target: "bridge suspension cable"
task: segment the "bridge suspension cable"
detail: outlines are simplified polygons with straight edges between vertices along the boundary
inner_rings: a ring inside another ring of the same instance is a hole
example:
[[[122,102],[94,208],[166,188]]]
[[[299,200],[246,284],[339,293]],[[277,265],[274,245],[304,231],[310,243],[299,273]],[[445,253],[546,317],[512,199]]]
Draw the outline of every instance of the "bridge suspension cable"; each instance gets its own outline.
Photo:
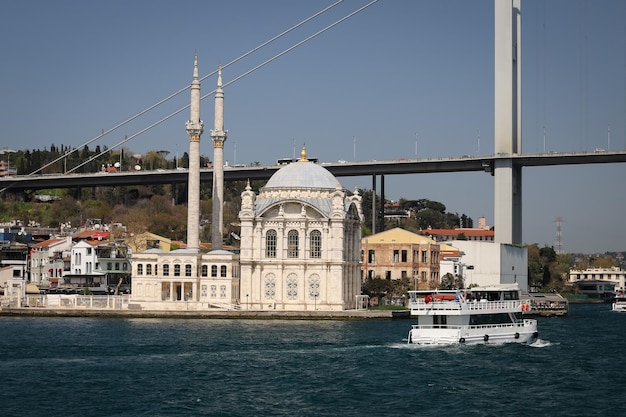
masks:
[[[258,65],[223,84],[223,87],[230,85],[261,68],[296,48],[316,37],[337,25],[374,4],[380,0],[372,0],[372,1],[331,24],[318,31],[290,47],[275,55]],[[189,108],[190,103],[153,123],[147,127],[117,143],[111,148],[101,152],[69,170],[65,173],[70,173],[99,157],[105,154],[158,125],[176,115]],[[214,90],[209,93],[202,96],[201,100],[209,97],[214,94],[216,90]],[[55,162],[61,159],[59,157]],[[211,75],[217,71],[214,71]]]
[[[89,140],[78,147],[67,152],[57,158],[34,171],[28,174],[30,176],[65,158],[78,150],[111,133],[168,101],[189,89],[191,85],[187,85],[145,109],[110,128],[101,132],[101,134]],[[344,1],[345,0],[338,0],[333,3],[275,36],[266,41],[222,66],[222,68],[226,68],[234,64],[255,52],[261,49],[328,11]],[[133,138],[166,120],[190,106],[186,107],[177,111],[142,130],[138,133],[130,136],[128,140]],[[115,145],[111,148],[66,172],[71,172],[107,152],[126,142],[126,140]],[[217,70],[215,70],[199,79],[201,81],[217,73]]]

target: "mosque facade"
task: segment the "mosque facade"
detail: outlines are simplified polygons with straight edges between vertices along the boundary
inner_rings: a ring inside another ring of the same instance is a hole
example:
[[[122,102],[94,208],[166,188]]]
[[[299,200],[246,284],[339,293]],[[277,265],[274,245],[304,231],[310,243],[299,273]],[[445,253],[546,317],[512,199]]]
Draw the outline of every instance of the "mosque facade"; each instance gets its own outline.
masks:
[[[301,310],[341,310],[355,308],[356,296],[361,294],[360,261],[360,247],[362,215],[361,198],[357,191],[350,196],[331,173],[321,166],[307,160],[305,148],[299,161],[285,166],[275,173],[257,195],[247,186],[241,196],[242,202],[239,217],[241,225],[241,240],[240,261],[242,297],[251,309]]]
[[[223,250],[221,228],[214,228],[211,251],[203,254],[199,249],[199,148],[203,125],[200,116],[200,86],[196,56],[191,87],[191,116],[186,125],[190,140],[190,147],[187,248],[170,251],[151,249],[132,254],[132,295],[131,308],[147,310],[193,310],[213,308],[232,309],[302,311],[318,310],[333,311],[355,308],[361,289],[360,257],[361,253],[361,226],[363,219],[360,194],[347,192],[330,172],[323,167],[307,160],[304,147],[299,161],[285,166],[275,173],[257,195],[248,184],[241,196],[241,209],[239,215],[241,225],[239,254]],[[227,135],[223,125],[223,94],[220,68],[218,72],[218,88],[215,97],[215,129],[210,132],[214,147],[214,165],[223,159],[223,145]],[[217,169],[213,178],[214,198],[221,199],[223,190],[223,171]],[[212,219],[222,219],[223,213],[214,213]],[[213,205],[223,211],[223,204]]]

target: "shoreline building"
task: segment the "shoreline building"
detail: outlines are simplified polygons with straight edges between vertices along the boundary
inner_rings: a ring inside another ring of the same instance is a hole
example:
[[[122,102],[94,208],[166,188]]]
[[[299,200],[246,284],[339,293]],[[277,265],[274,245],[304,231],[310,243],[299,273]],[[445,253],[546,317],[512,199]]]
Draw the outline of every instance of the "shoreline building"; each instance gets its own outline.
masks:
[[[344,310],[354,308],[361,293],[360,262],[361,225],[363,221],[361,198],[357,190],[350,196],[334,176],[323,167],[307,160],[304,146],[297,162],[286,165],[275,173],[256,196],[249,183],[241,195],[242,201],[239,216],[241,227],[241,242],[240,257],[242,302],[248,309],[302,311],[307,310]]]
[[[626,270],[619,267],[611,267],[609,268],[590,268],[583,270],[571,269],[569,275],[569,282],[575,286],[590,298],[607,299],[612,299],[616,293],[624,293],[626,290]]]
[[[417,234],[401,228],[396,228],[362,238],[362,267],[363,280],[367,279],[380,278],[389,280],[410,279],[413,289],[434,289],[438,287],[440,282],[440,245],[431,238]]]
[[[191,89],[190,119],[185,123],[190,142],[189,166],[188,216],[187,248],[167,251],[155,247],[132,255],[132,301],[128,308],[151,310],[191,310],[213,308],[235,309],[239,301],[239,278],[238,255],[218,248],[206,253],[201,253],[199,238],[200,200],[200,176],[199,172],[200,156],[200,138],[203,132],[203,123],[200,117],[200,84],[198,76],[198,59],[195,55]],[[215,96],[215,121],[223,121],[223,94]],[[218,239],[213,233],[213,247],[221,248],[221,234]],[[222,132],[223,124],[216,127],[212,134]],[[225,135],[216,135],[223,146]],[[218,90],[221,90],[221,68],[218,80]],[[213,180],[223,182],[223,176],[218,176]],[[213,152],[223,149],[215,146]]]
[[[220,67],[215,100],[215,129],[211,131],[214,147],[214,177],[212,251],[201,254],[198,237],[199,221],[199,143],[203,128],[200,118],[200,87],[196,55],[191,88],[191,116],[186,126],[190,141],[190,152],[187,248],[167,251],[154,247],[132,255],[132,290],[129,308],[151,310],[195,310],[207,308],[299,311],[316,310],[335,311],[355,308],[361,295],[360,252],[361,227],[363,220],[360,196],[357,191],[350,195],[330,172],[323,167],[308,160],[304,147],[299,161],[285,166],[275,173],[256,196],[249,183],[241,195],[242,201],[239,217],[241,224],[239,255],[222,249],[223,189],[223,147],[227,132],[223,128],[223,93]]]

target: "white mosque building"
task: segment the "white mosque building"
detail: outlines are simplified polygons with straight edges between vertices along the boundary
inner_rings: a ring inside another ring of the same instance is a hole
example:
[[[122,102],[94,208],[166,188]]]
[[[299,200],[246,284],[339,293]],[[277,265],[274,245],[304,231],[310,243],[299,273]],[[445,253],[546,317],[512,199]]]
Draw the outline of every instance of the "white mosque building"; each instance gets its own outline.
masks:
[[[242,202],[239,217],[241,224],[241,248],[240,252],[241,290],[246,297],[245,301],[252,309],[302,310],[341,310],[354,308],[357,295],[361,294],[360,262],[362,213],[361,208],[361,198],[356,190],[350,197],[337,180],[328,170],[306,159],[306,152],[303,148],[300,160],[282,168],[273,175],[257,197],[248,184],[242,195]]]
[[[221,230],[212,234],[213,251],[201,253],[199,249],[199,144],[204,125],[200,119],[200,84],[198,78],[198,64],[196,55],[191,90],[191,116],[187,123],[190,145],[187,248],[167,252],[155,248],[132,255],[132,308],[147,310],[204,310],[212,308],[228,308],[250,310],[301,311],[336,311],[354,308],[361,293],[360,265],[362,212],[361,198],[356,190],[351,196],[330,172],[321,166],[307,160],[304,147],[299,161],[285,166],[275,173],[257,195],[249,185],[241,195],[242,201],[239,217],[241,224],[240,255],[222,249]],[[215,97],[215,129],[211,131],[214,147],[213,196],[221,200],[223,189],[223,171],[220,162],[223,158],[223,147],[227,132],[223,125],[223,94],[220,68],[218,72],[218,86]],[[222,213],[213,212],[213,219],[222,219]],[[222,210],[222,204],[213,204],[214,210]]]

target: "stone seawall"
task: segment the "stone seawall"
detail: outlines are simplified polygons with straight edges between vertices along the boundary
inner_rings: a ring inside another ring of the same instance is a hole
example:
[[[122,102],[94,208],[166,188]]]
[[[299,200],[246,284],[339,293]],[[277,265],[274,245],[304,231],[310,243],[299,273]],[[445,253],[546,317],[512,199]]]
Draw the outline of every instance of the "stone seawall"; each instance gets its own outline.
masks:
[[[62,317],[109,317],[132,318],[217,319],[263,319],[286,320],[364,320],[383,319],[406,318],[405,312],[385,310],[384,311],[358,310],[334,311],[302,311],[246,311],[238,310],[170,311],[123,310],[109,309],[63,308],[47,308],[34,307],[30,308],[4,308],[0,310],[0,316]]]

